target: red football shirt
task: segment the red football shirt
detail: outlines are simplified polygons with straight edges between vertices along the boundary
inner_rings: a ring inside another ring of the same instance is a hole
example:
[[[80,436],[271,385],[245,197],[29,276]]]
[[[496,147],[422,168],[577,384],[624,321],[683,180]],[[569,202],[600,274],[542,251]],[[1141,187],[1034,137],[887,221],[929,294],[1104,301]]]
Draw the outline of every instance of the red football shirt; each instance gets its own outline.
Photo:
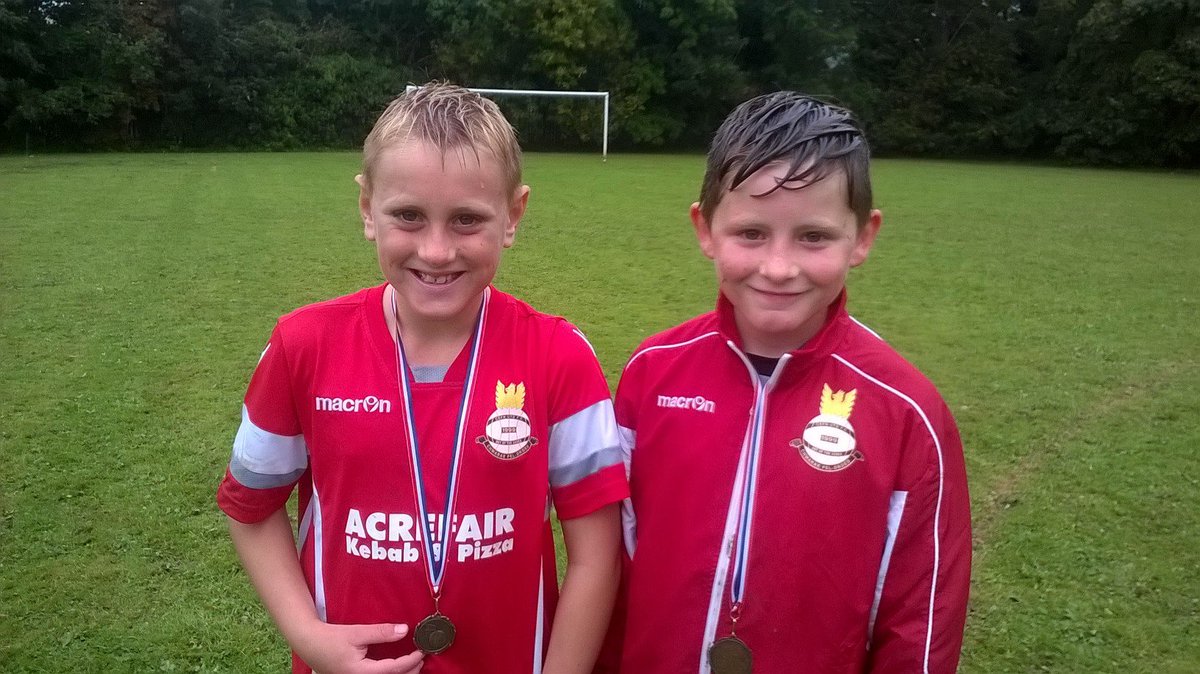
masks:
[[[470,343],[438,383],[410,383],[423,482],[432,514],[423,524],[416,504],[397,368],[397,350],[383,313],[383,285],[298,310],[280,319],[250,382],[230,465],[217,496],[222,510],[241,522],[257,522],[284,506],[293,488],[299,486],[299,555],[320,616],[329,623],[416,623],[434,611],[425,569],[424,536],[444,537],[448,556],[439,610],[454,622],[458,636],[449,651],[426,658],[423,672],[539,672],[557,593],[553,543],[548,515],[552,503],[562,519],[578,518],[629,494],[608,388],[590,345],[568,321],[542,314],[507,294],[488,288],[475,384],[468,398],[454,518],[446,523],[443,513],[456,423],[468,368]],[[399,642],[371,648],[371,657],[394,657],[414,650],[411,636]],[[293,671],[309,671],[298,659]]]

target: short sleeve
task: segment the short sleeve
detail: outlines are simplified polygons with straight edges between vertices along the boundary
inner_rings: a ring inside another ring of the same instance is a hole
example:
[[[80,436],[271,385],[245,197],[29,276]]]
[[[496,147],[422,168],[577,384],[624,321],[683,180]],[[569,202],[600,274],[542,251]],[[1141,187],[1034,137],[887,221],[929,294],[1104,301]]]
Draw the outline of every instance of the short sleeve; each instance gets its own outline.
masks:
[[[555,330],[548,362],[550,383],[549,416],[549,478],[551,491],[558,516],[563,519],[579,517],[628,497],[628,487],[613,408],[607,383],[591,346],[579,330],[562,320]]]
[[[294,486],[307,468],[307,449],[294,403],[286,349],[278,324],[262,354],[251,379],[242,409],[242,419],[235,438],[228,468],[217,494],[218,505],[231,517],[241,522],[258,522],[284,506]]]

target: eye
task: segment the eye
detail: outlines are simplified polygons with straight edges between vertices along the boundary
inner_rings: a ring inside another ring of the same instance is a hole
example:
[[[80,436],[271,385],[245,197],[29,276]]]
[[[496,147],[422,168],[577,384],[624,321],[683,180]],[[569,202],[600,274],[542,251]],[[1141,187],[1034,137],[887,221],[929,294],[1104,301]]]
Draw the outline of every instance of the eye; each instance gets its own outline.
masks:
[[[462,227],[472,227],[478,224],[481,220],[481,218],[473,214],[460,214],[457,218],[458,224]]]
[[[759,241],[765,239],[766,235],[763,231],[756,229],[744,229],[739,232],[738,236],[743,239],[749,241]]]
[[[394,212],[393,215],[396,219],[405,222],[416,222],[420,220],[420,214],[418,211],[411,209],[401,209]]]
[[[800,238],[804,243],[819,243],[825,241],[828,237],[824,232],[818,231],[810,231],[802,234]]]

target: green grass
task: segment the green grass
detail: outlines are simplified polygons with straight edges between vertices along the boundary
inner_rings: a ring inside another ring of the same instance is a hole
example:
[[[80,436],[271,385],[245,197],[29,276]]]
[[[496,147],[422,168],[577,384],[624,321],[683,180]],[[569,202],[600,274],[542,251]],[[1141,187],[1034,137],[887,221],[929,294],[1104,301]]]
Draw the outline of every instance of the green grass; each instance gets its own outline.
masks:
[[[286,652],[238,568],[212,495],[228,457],[244,386],[276,316],[294,307],[378,282],[373,250],[361,237],[352,178],[359,160],[352,154],[0,156],[0,672],[275,671],[285,668]],[[882,160],[874,172],[885,225],[870,261],[851,276],[851,309],[936,380],[958,417],[966,443],[977,535],[973,594],[962,672],[1189,672],[1200,662],[1200,327],[1200,175]],[[530,212],[496,282],[545,310],[568,315],[588,333],[612,382],[639,339],[712,306],[712,268],[695,247],[686,215],[704,169],[700,156],[530,156],[525,177],[533,187]]]

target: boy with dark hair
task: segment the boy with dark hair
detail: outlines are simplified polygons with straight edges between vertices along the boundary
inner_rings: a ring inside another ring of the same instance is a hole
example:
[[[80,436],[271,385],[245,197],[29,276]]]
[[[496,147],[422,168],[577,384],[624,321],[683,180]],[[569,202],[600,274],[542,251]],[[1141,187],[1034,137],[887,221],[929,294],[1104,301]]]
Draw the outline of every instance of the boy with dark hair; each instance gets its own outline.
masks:
[[[616,412],[630,474],[631,498],[624,512],[628,566],[625,586],[621,660],[622,672],[953,672],[957,666],[966,611],[971,543],[967,486],[960,439],[952,415],[929,380],[845,310],[847,272],[866,259],[883,219],[872,207],[868,145],[850,112],[796,93],[780,92],[746,101],[727,118],[712,141],[700,200],[690,208],[701,251],[715,263],[719,287],[717,309],[644,341],[627,363],[616,396]]]
[[[249,385],[228,471],[217,495],[245,570],[294,654],[294,672],[585,672],[591,669],[616,592],[620,530],[617,505],[628,493],[608,388],[591,348],[577,329],[563,319],[547,316],[489,285],[525,211],[529,188],[520,182],[521,153],[513,130],[494,103],[457,86],[431,85],[408,93],[389,104],[365,142],[359,205],[367,240],[374,241],[385,284],[299,309],[279,319]],[[558,512],[570,557],[558,609],[554,547],[548,517],[552,501]],[[299,487],[299,550],[284,504]]]

